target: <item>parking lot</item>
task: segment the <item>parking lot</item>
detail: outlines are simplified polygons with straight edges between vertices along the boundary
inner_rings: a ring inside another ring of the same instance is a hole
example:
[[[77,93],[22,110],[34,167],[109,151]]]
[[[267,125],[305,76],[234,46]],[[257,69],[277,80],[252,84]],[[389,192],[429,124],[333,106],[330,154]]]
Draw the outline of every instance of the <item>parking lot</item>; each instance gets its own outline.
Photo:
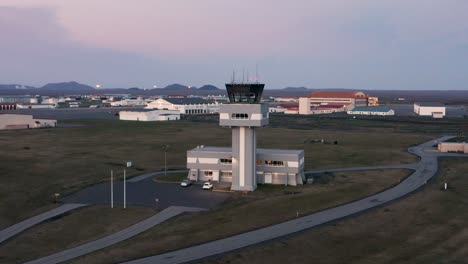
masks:
[[[198,184],[193,184],[188,187],[181,187],[179,183],[166,183],[154,181],[152,176],[143,180],[135,182],[127,182],[126,189],[127,205],[154,207],[158,209],[163,209],[169,206],[185,206],[212,209],[217,207],[231,195],[229,193],[215,192],[202,189],[202,185]],[[110,204],[111,196],[111,184],[108,182],[89,187],[62,199],[63,202],[70,203],[103,204]],[[123,181],[114,182],[114,206],[123,206]]]

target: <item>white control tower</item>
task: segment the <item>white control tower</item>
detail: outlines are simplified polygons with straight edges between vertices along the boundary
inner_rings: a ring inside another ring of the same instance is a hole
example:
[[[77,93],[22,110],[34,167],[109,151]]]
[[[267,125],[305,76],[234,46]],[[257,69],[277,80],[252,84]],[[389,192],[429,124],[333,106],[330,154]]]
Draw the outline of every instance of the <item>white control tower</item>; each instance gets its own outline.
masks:
[[[269,120],[268,105],[260,103],[264,85],[260,83],[237,83],[233,82],[226,85],[230,103],[221,105],[219,126],[232,127],[232,183],[231,190],[242,191],[251,191],[255,190],[257,186],[256,171],[256,127],[266,126]]]

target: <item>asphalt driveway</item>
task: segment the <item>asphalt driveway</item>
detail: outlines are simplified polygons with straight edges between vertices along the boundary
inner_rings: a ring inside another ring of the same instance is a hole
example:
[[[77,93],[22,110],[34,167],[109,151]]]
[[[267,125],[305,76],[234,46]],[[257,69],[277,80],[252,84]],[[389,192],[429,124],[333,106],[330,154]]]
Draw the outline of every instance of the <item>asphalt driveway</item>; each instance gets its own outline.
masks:
[[[188,187],[182,187],[177,183],[163,183],[153,181],[153,176],[136,182],[131,182],[127,181],[126,191],[127,195],[127,206],[133,205],[137,206],[156,207],[159,209],[164,209],[170,206],[182,206],[212,209],[218,206],[229,197],[229,193],[224,193],[202,190],[202,186],[198,184],[194,184]],[[67,203],[104,204],[110,204],[111,196],[111,186],[109,182],[89,187],[73,194],[62,199],[62,202]],[[123,206],[123,181],[114,182],[114,206]]]

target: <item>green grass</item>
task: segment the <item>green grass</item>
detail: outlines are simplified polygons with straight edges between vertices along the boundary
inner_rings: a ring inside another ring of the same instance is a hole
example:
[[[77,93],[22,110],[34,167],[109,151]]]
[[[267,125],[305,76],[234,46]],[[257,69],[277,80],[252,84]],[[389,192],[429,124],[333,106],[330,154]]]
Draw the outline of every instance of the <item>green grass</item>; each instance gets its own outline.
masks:
[[[420,191],[404,199],[386,206],[358,216],[325,226],[305,231],[297,235],[256,246],[215,258],[201,261],[201,263],[286,263],[321,263],[325,264],[340,263],[372,264],[374,263],[391,264],[395,263],[410,264],[443,263],[466,263],[468,256],[468,217],[468,179],[467,175],[468,165],[467,159],[444,160],[441,164],[442,174]],[[440,190],[446,180],[449,184],[449,189],[445,191]]]
[[[137,258],[169,251],[225,237],[281,222],[295,218],[298,211],[300,215],[307,214],[348,202],[380,191],[398,183],[400,179],[406,177],[410,171],[397,169],[391,170],[335,173],[335,177],[326,184],[315,184],[293,187],[265,185],[260,185],[257,191],[245,194],[239,193],[234,193],[230,200],[218,210],[194,214],[188,214],[172,219],[157,226],[144,233],[106,249],[76,259],[73,263],[109,263],[126,261]]]
[[[452,138],[445,141],[446,142],[468,142],[468,137],[454,137],[456,138]]]
[[[171,182],[180,182],[188,178],[188,174],[186,173],[170,173],[166,175],[161,175],[154,178],[156,181]]]
[[[125,162],[130,160],[135,165],[127,171],[129,176],[135,175],[164,168],[164,154],[161,147],[168,144],[172,147],[167,154],[167,164],[169,169],[182,169],[186,167],[186,151],[199,145],[230,146],[231,142],[230,129],[218,127],[217,123],[193,122],[164,122],[152,123],[111,120],[77,120],[62,122],[81,126],[50,129],[7,131],[0,131],[0,165],[2,169],[0,191],[0,229],[13,224],[53,207],[52,201],[54,192],[65,195],[97,183],[110,180],[110,170],[113,169],[117,177],[121,177]],[[415,162],[417,158],[405,152],[407,147],[433,138],[427,135],[392,133],[368,133],[361,131],[331,131],[296,129],[285,128],[290,124],[284,122],[283,127],[258,129],[258,147],[271,148],[305,149],[305,169],[408,163]],[[314,144],[304,142],[309,139],[339,140],[339,145]],[[272,122],[276,122],[275,117],[271,117]]]
[[[0,263],[21,263],[39,258],[101,238],[105,236],[119,231],[135,223],[143,220],[155,214],[156,210],[149,208],[136,207],[122,208],[114,208],[112,209],[107,206],[93,206],[83,208],[52,219],[34,227],[4,243],[0,245]]]

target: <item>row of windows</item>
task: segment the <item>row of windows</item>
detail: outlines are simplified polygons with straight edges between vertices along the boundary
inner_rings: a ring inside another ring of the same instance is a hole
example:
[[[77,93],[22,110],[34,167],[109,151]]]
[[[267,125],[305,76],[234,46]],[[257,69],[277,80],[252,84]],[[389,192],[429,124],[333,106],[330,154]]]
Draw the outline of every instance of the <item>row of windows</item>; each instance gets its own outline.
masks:
[[[220,163],[223,164],[232,164],[232,159],[220,159]]]
[[[212,176],[213,174],[213,172],[211,171],[204,171],[204,175],[207,176]]]
[[[247,119],[249,118],[247,113],[234,113],[231,115],[231,119]]]
[[[279,161],[265,160],[264,164],[266,165],[264,166],[269,166],[282,167],[286,166],[286,162],[284,161]],[[257,160],[257,166],[262,166],[263,164],[262,160]]]
[[[188,109],[190,110],[185,110],[185,113],[188,114],[196,114],[207,113],[207,110],[201,109]]]

